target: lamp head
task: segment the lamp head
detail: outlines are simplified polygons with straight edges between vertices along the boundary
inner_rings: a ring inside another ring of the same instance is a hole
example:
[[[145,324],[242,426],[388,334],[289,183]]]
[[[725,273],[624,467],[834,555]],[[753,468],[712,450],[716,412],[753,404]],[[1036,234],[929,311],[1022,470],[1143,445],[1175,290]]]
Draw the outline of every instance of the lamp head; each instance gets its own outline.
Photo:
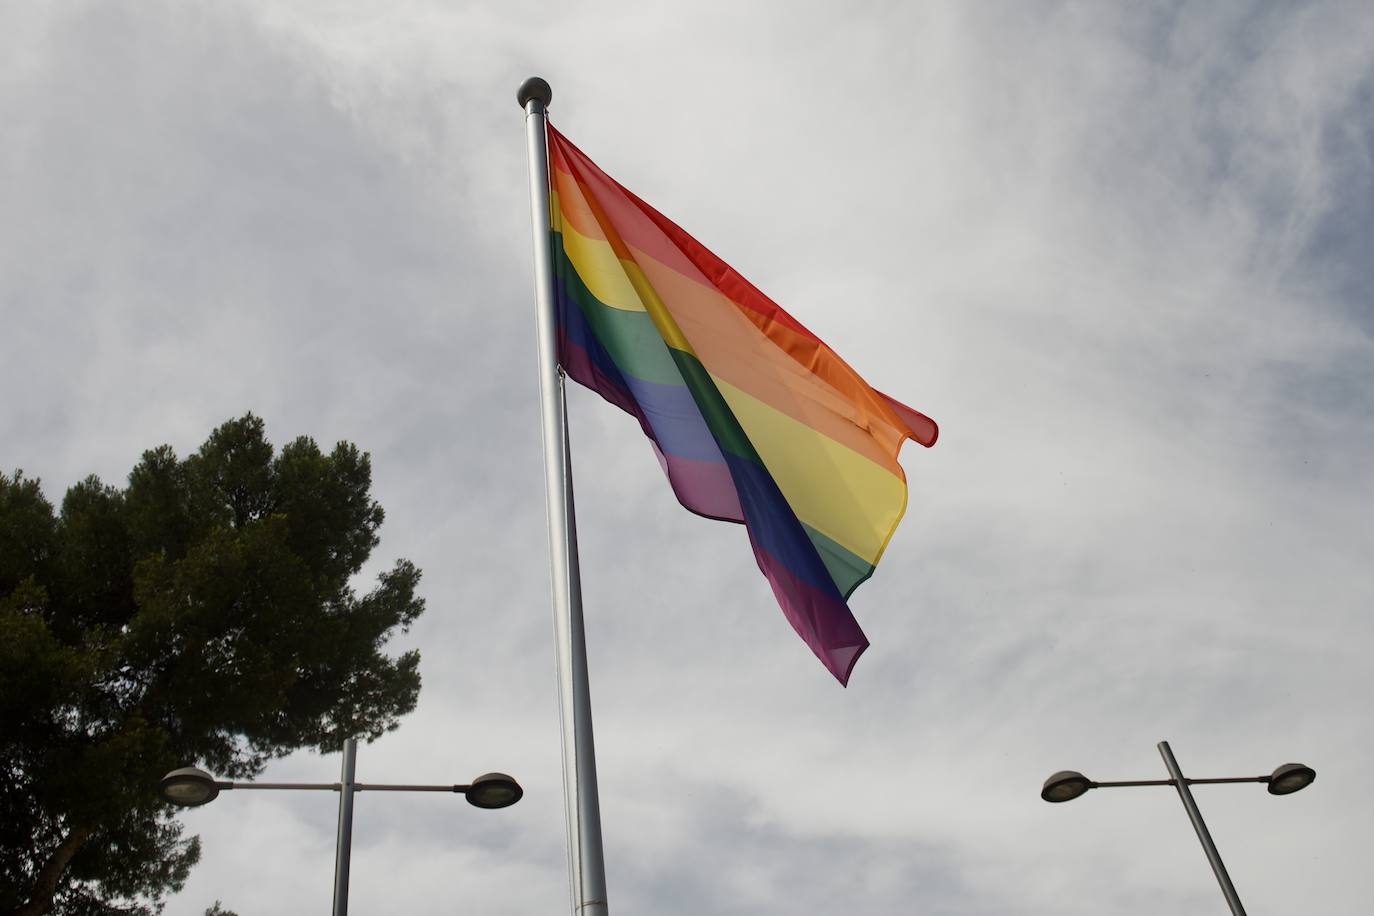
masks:
[[[1274,770],[1269,779],[1267,790],[1272,795],[1285,795],[1297,792],[1311,784],[1315,779],[1315,771],[1311,768],[1299,763],[1288,763],[1280,766]]]
[[[1094,787],[1093,783],[1082,774],[1075,771],[1059,771],[1050,776],[1045,782],[1040,795],[1044,801],[1054,803],[1061,803],[1075,799]]]
[[[197,807],[208,803],[217,797],[221,787],[211,775],[195,767],[185,767],[170,772],[160,781],[160,792],[165,800],[182,807]]]
[[[487,773],[474,780],[465,793],[468,802],[477,807],[487,809],[503,808],[514,804],[522,798],[523,790],[513,778],[503,773]]]

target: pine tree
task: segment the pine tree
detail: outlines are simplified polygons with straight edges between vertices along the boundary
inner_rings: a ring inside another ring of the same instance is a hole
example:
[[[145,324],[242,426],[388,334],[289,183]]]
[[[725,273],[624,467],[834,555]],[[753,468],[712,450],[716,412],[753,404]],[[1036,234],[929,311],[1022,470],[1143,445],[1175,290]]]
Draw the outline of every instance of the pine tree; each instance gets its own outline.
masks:
[[[363,595],[350,584],[377,544],[384,511],[370,496],[370,457],[344,441],[327,454],[304,436],[274,453],[261,420],[250,414],[219,426],[195,454],[181,461],[168,445],[146,451],[121,490],[90,477],[69,489],[56,512],[35,479],[0,473],[0,915],[158,913],[167,894],[180,889],[200,853],[198,837],[186,838],[156,788],[162,774],[193,762],[229,779],[251,777],[270,759],[304,748],[335,752],[346,736],[378,737],[414,708],[420,687],[417,651],[390,658],[381,650],[393,633],[406,630],[424,608],[414,591],[421,573],[401,559]]]

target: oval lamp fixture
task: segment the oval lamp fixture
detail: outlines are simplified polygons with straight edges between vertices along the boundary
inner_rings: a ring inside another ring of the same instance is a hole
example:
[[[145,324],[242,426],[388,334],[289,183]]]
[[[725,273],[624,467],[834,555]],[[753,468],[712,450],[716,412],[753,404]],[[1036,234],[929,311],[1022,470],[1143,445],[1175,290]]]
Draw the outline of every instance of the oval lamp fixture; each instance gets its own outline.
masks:
[[[1275,795],[1286,795],[1299,791],[1312,783],[1315,778],[1315,771],[1311,768],[1299,763],[1288,763],[1282,765],[1274,770],[1270,777],[1267,788],[1269,793]]]
[[[197,807],[213,801],[219,793],[220,787],[211,775],[195,767],[185,767],[173,771],[164,776],[160,783],[161,795],[168,801],[181,807]]]
[[[487,773],[475,779],[465,794],[469,803],[479,808],[490,809],[504,808],[514,804],[522,798],[523,790],[513,778],[503,773]]]
[[[1059,771],[1050,776],[1045,782],[1041,794],[1043,800],[1053,803],[1061,803],[1077,798],[1093,787],[1093,783],[1082,774],[1075,771]]]

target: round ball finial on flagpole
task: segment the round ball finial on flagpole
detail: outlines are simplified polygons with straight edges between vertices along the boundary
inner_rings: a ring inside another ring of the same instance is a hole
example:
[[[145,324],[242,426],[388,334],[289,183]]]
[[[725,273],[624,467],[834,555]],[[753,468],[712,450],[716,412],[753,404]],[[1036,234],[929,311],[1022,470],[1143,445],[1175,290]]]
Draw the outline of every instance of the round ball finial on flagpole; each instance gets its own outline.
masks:
[[[546,109],[550,103],[552,96],[552,91],[549,83],[540,77],[535,76],[529,78],[522,83],[517,93],[517,99],[522,109],[526,108],[531,99],[537,99]]]

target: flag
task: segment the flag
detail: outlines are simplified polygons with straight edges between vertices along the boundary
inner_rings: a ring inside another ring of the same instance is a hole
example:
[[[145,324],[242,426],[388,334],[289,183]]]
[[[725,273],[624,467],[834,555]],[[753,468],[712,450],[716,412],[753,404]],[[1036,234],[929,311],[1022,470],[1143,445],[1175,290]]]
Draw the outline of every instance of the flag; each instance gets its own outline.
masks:
[[[559,362],[567,375],[637,418],[681,503],[696,514],[745,524],[755,557],[790,624],[842,685],[868,642],[846,604],[852,591],[871,575],[906,507],[906,480],[896,456],[905,438],[933,446],[939,432],[933,420],[872,388],[823,342],[675,224],[609,177],[551,125],[548,132],[552,249],[557,300]]]

